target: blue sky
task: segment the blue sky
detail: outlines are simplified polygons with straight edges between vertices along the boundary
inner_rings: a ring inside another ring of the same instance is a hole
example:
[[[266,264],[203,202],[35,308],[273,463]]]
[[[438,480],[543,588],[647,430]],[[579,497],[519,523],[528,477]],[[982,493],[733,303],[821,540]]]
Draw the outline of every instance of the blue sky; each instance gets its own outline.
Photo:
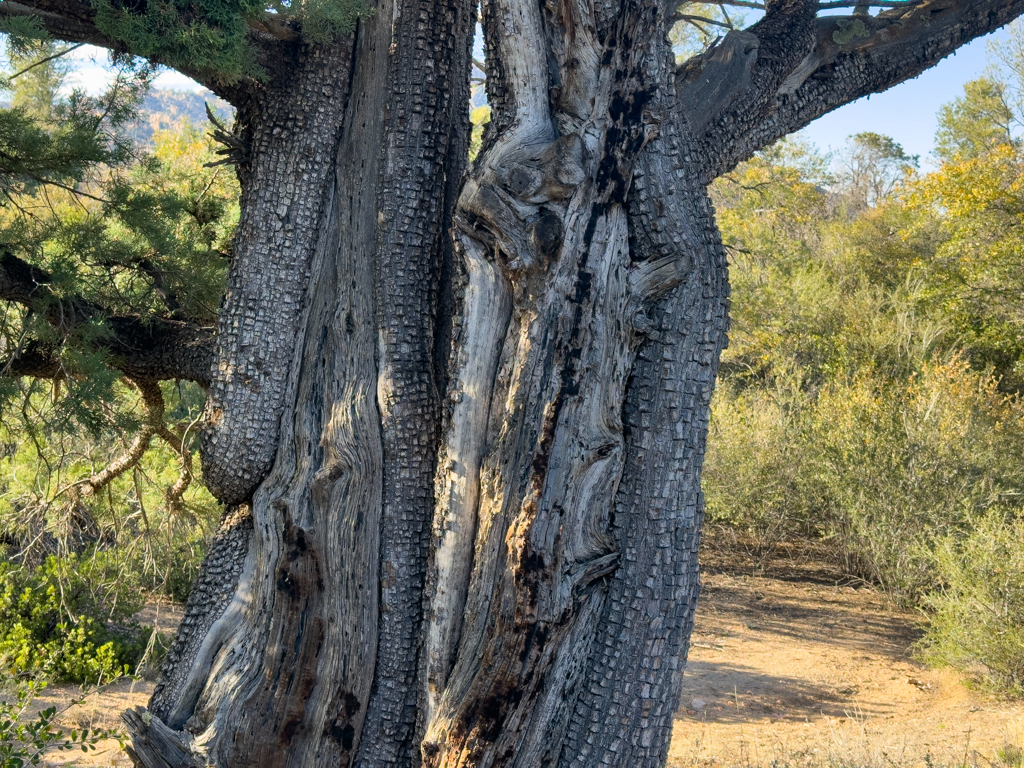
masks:
[[[861,99],[817,120],[804,130],[803,135],[824,150],[839,149],[849,135],[869,131],[889,135],[902,145],[908,153],[920,155],[923,163],[927,161],[933,147],[937,112],[941,106],[961,94],[964,83],[981,76],[988,65],[987,42],[1002,33],[997,33],[974,41],[913,80],[908,81],[885,92]]]
[[[936,128],[936,113],[940,107],[960,94],[964,83],[981,75],[988,64],[987,41],[1002,34],[998,32],[986,38],[976,40],[914,80],[902,84],[886,92],[862,99],[820,119],[804,130],[804,136],[824,151],[841,149],[849,135],[869,131],[890,135],[910,153],[920,155],[923,163],[928,164]],[[105,71],[106,53],[98,49],[84,48],[75,53],[79,66],[74,78],[75,84],[90,90],[100,90],[107,80]],[[156,87],[178,89],[197,90],[201,87],[181,74],[167,71],[157,79]],[[752,16],[745,19],[748,24],[755,20]]]

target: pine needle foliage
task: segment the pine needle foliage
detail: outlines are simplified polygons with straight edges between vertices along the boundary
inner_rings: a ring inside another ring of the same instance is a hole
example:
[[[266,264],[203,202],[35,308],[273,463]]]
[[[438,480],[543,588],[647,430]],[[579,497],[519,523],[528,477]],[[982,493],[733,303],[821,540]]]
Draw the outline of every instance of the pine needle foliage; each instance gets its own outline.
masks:
[[[46,276],[32,301],[0,301],[0,562],[14,563],[27,580],[42,578],[41,568],[57,568],[59,580],[76,557],[106,563],[113,598],[119,601],[131,592],[154,591],[185,599],[219,510],[200,482],[194,425],[204,403],[199,385],[166,382],[161,385],[162,411],[155,416],[139,385],[125,379],[104,351],[113,317],[130,318],[142,326],[171,320],[209,328],[215,321],[238,216],[238,182],[231,167],[208,168],[216,146],[199,125],[156,131],[144,145],[136,141],[140,105],[151,79],[153,68],[122,61],[112,86],[98,97],[66,89],[61,46],[39,40],[25,43],[19,54],[8,48],[7,87],[13,105],[0,109],[0,261]],[[86,666],[59,669],[60,677],[91,679],[135,663],[138,653],[116,654],[87,632],[106,632],[110,617],[98,616],[92,625],[73,614],[62,617],[66,630],[45,641],[25,635],[25,623],[16,617],[0,630],[0,657],[20,658],[26,669],[50,668],[66,649]],[[27,349],[45,348],[59,368],[52,378],[16,377],[5,368]],[[128,452],[145,428],[152,430],[133,466],[99,486],[89,484]],[[21,652],[52,643],[45,657]],[[38,591],[29,608],[40,607],[45,590]],[[153,433],[155,417],[163,423],[162,433]],[[54,321],[73,314],[75,322]]]
[[[97,27],[107,35],[122,42],[132,55],[148,58],[182,70],[214,74],[229,85],[245,77],[261,78],[262,73],[249,37],[251,26],[259,28],[266,22],[298,30],[306,44],[321,44],[352,31],[358,19],[368,14],[369,6],[362,0],[309,0],[305,2],[240,0],[93,0]]]

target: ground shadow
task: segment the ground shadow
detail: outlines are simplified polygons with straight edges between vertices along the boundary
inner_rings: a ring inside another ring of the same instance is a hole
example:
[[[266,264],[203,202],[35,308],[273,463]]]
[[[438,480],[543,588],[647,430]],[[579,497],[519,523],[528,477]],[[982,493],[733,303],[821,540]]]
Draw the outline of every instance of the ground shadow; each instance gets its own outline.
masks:
[[[768,719],[779,720],[804,720],[825,717],[871,716],[885,714],[881,708],[876,711],[851,701],[852,690],[840,690],[800,678],[770,675],[761,670],[725,662],[691,661],[687,665],[684,677],[682,705],[679,716],[714,722],[728,723]]]

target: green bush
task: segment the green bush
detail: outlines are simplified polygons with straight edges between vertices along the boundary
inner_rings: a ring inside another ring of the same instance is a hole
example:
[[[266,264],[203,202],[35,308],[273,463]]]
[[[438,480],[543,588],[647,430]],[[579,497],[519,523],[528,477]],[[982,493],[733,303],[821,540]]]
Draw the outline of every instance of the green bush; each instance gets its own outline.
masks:
[[[0,561],[0,671],[8,674],[41,671],[55,681],[84,683],[105,680],[124,674],[138,663],[146,647],[148,631],[130,619],[141,606],[141,592],[117,581],[116,573],[111,573],[103,552],[92,557],[52,556],[34,571]]]
[[[57,712],[55,707],[49,707],[29,716],[28,711],[35,695],[45,688],[45,683],[21,682],[14,686],[12,692],[0,691],[0,768],[20,768],[27,765],[40,765],[45,752],[54,749],[60,750],[79,749],[83,751],[93,750],[98,742],[107,738],[120,736],[114,732],[101,729],[72,730],[69,735],[53,725]]]
[[[957,359],[944,363],[925,363],[908,382],[894,382],[864,375],[849,384],[833,384],[818,397],[814,416],[813,439],[817,452],[814,470],[821,491],[821,534],[831,541],[848,571],[880,585],[892,598],[906,605],[913,605],[938,579],[934,551],[939,541],[968,533],[977,519],[988,513],[1009,514],[1019,502],[1020,457],[1024,451],[1024,411],[1019,400],[1001,395],[995,378],[970,369],[965,362]]]
[[[897,602],[913,606],[939,579],[934,549],[949,536],[966,535],[977,519],[988,513],[1011,514],[1019,504],[1020,455],[1024,455],[1024,403],[1000,393],[995,378],[972,370],[956,358],[946,363],[923,364],[910,381],[895,381],[866,372],[851,381],[832,381],[813,396],[777,382],[774,391],[752,388],[738,392],[727,384],[715,396],[704,483],[709,521],[741,531],[757,563],[761,566],[780,542],[799,537],[825,540],[847,572],[879,585]]]
[[[981,681],[990,687],[1024,696],[1024,519],[1017,517],[1010,519],[991,513],[978,521],[970,535],[963,539],[953,536],[946,537],[935,550],[935,563],[943,588],[927,596],[925,603],[931,612],[931,620],[922,643],[923,655],[929,662],[968,670],[982,668]]]
[[[807,402],[797,393],[784,394],[751,389],[738,393],[725,385],[715,398],[702,483],[705,494],[708,519],[714,525],[732,530],[738,534],[737,542],[751,558],[757,569],[763,569],[782,542],[814,530],[814,516],[817,508],[811,452],[805,435]]]

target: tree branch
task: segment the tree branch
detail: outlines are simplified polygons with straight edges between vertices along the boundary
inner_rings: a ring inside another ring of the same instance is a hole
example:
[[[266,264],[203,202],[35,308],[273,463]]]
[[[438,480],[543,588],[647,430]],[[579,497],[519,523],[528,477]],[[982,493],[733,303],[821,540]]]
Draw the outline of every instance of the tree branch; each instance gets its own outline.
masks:
[[[757,23],[743,31],[731,31],[716,45],[685,63],[677,73],[677,96],[691,132],[700,142],[704,135],[719,124],[732,126],[761,123],[774,109],[776,92],[813,48],[815,43],[814,31],[818,0],[776,0],[767,4],[765,16]]]
[[[814,45],[768,99],[771,108],[763,114],[747,115],[737,106],[755,97],[745,93],[698,125],[694,133],[704,157],[709,158],[706,181],[711,181],[760,149],[833,110],[866,95],[881,92],[914,77],[975,38],[988,34],[1024,14],[1024,0],[922,0],[912,3],[902,3],[875,16],[821,17],[814,22]],[[690,76],[679,87],[681,109],[688,118],[694,109],[693,97],[686,94],[699,90],[699,81]],[[744,34],[756,33],[757,24]]]
[[[25,74],[35,68],[62,57],[82,47],[86,43],[79,43],[63,49],[51,55],[34,62],[6,78],[11,81]]]
[[[138,464],[148,449],[156,430],[148,424],[143,426],[127,450],[100,471],[57,492],[56,496],[67,492],[71,506],[79,504],[83,496],[95,496],[108,485],[121,475]]]
[[[213,331],[192,323],[164,318],[143,318],[139,316],[112,313],[80,297],[58,298],[52,293],[50,276],[44,271],[27,263],[7,251],[0,254],[0,299],[32,307],[44,303],[47,321],[65,336],[87,322],[101,321],[109,333],[93,344],[109,353],[111,365],[130,377],[157,380],[182,379],[195,381],[205,386],[209,383],[214,351]],[[0,374],[7,376],[59,377],[65,373],[57,350],[37,342],[29,342],[0,367]]]
[[[0,0],[0,18],[30,17],[36,19],[51,37],[70,43],[92,45],[121,53],[126,52],[126,46],[121,42],[105,35],[95,25],[95,13],[90,4],[76,0]],[[230,84],[225,82],[212,72],[196,70],[188,67],[173,66],[153,57],[153,63],[172,67],[200,83],[235,107],[239,107],[252,90],[253,83],[245,80]],[[291,39],[283,25],[276,24],[257,27],[250,33],[250,42],[259,52],[259,60],[276,61],[281,54],[280,46],[289,43]]]
[[[132,380],[139,392],[147,409],[148,419],[147,428],[169,445],[179,457],[179,478],[165,490],[168,511],[175,515],[181,514],[184,510],[183,497],[193,478],[193,471],[191,453],[185,446],[185,434],[178,435],[171,431],[164,422],[165,403],[159,383],[152,380]]]

